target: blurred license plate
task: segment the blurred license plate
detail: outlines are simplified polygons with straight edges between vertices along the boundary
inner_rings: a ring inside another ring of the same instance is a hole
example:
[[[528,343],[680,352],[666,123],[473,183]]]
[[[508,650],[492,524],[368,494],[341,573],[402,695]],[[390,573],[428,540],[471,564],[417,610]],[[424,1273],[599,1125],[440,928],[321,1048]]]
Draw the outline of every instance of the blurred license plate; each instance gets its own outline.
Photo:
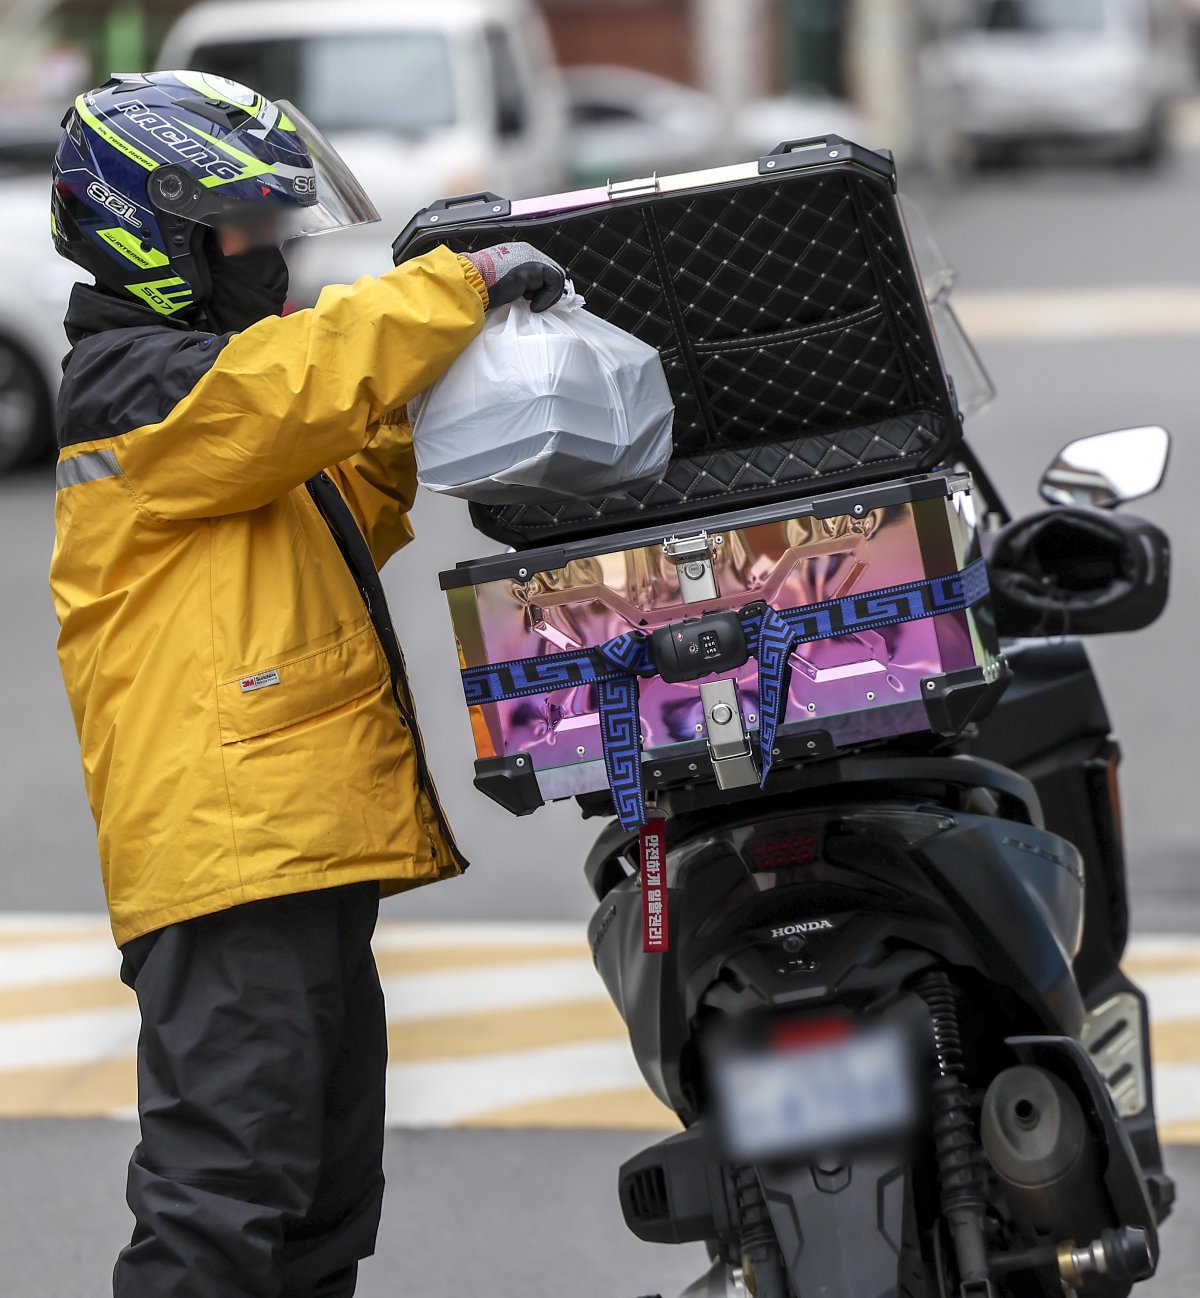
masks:
[[[722,1129],[731,1156],[742,1161],[791,1156],[900,1133],[911,1124],[914,1108],[912,1071],[905,1036],[894,1024],[862,1030],[837,1041],[796,1049],[729,1054],[714,1061],[717,1102]]]

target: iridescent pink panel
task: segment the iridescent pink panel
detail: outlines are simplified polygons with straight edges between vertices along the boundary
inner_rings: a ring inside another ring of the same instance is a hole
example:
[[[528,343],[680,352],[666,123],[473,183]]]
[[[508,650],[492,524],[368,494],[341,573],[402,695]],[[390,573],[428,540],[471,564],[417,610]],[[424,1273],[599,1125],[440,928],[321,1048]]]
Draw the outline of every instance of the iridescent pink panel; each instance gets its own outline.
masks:
[[[658,545],[606,552],[519,580],[495,581],[447,592],[464,667],[594,646],[632,628],[652,629],[706,611],[740,608],[759,598],[782,610],[955,572],[977,557],[967,492],[946,499],[932,499],[874,509],[858,519],[848,515],[820,520],[807,516],[723,532],[713,560],[720,598],[700,604],[682,602],[677,570]],[[800,723],[828,731],[841,746],[927,727],[920,683],[928,678],[988,663],[993,658],[970,610],[802,645],[794,654],[792,680],[784,724]],[[595,687],[586,686],[470,709],[480,758],[526,753],[539,777],[558,769],[554,797],[605,787]],[[674,684],[652,679],[641,682],[641,717],[645,754],[667,757],[675,746],[705,737],[698,683]],[[752,659],[734,673],[748,729],[757,729],[757,663]]]

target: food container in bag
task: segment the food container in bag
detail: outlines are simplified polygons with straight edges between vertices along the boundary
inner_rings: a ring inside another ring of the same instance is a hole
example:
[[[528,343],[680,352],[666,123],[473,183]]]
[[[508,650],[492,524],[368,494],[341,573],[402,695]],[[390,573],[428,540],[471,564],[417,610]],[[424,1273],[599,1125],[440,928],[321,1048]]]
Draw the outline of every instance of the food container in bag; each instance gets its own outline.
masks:
[[[492,504],[594,496],[635,486],[664,472],[671,457],[673,404],[657,349],[586,310],[583,297],[571,292],[544,312],[534,312],[523,299],[490,313],[481,332],[434,385],[410,405],[419,483],[436,492]]]

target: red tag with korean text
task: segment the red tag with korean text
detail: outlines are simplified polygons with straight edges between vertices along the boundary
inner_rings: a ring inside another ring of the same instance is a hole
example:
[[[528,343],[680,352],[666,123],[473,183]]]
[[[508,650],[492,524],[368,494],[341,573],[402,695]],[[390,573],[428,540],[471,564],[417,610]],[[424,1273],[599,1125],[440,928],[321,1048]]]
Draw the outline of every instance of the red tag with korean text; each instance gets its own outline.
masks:
[[[666,820],[660,816],[653,816],[639,827],[643,932],[643,951],[647,953],[659,953],[667,951],[669,945],[668,900],[666,881]]]

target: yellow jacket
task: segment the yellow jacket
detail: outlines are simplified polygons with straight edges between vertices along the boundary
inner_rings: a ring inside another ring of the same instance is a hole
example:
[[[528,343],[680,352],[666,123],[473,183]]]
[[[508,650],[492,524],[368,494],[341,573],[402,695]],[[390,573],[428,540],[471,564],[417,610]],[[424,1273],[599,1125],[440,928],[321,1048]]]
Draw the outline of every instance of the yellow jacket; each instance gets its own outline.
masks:
[[[371,879],[391,893],[465,869],[426,771],[411,700],[376,569],[411,536],[405,516],[416,486],[409,427],[395,412],[443,371],[482,325],[487,290],[471,264],[440,248],[379,277],[323,292],[315,308],[219,337],[158,321],[92,288],[77,286],[66,322],[73,347],[59,402],[60,451],[51,586],[60,626],[58,651],[80,744],[114,934],[119,945],[160,926],[253,900]]]

